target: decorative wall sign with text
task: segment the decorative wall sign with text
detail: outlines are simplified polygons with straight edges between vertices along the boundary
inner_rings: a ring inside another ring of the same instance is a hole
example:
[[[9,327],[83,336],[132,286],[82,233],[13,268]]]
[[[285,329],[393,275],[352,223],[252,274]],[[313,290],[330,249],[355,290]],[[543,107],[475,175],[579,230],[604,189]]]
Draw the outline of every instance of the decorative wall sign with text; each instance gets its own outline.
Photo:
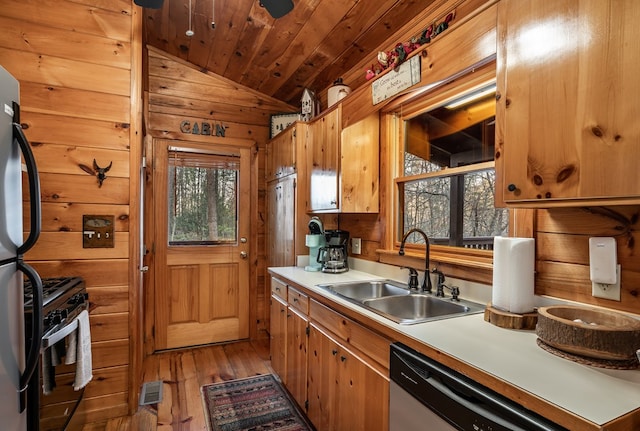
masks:
[[[186,134],[201,135],[208,136],[225,137],[226,129],[227,127],[220,123],[216,123],[214,122],[210,123],[205,121],[199,122],[193,122],[193,123],[188,120],[185,120],[180,123],[180,131]]]
[[[411,59],[385,74],[372,83],[371,87],[372,91],[372,102],[375,105],[383,101],[420,82],[421,78],[421,56],[418,55],[411,58]]]

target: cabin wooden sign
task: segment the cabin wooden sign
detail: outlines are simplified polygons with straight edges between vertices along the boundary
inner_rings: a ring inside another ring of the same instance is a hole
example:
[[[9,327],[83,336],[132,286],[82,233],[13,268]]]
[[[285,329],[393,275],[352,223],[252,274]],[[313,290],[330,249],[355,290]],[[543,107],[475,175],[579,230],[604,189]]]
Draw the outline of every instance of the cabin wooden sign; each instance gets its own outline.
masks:
[[[227,127],[220,123],[211,122],[211,123],[205,121],[197,122],[192,122],[188,120],[183,120],[180,124],[180,131],[186,134],[201,135],[208,136],[225,137],[226,129]]]

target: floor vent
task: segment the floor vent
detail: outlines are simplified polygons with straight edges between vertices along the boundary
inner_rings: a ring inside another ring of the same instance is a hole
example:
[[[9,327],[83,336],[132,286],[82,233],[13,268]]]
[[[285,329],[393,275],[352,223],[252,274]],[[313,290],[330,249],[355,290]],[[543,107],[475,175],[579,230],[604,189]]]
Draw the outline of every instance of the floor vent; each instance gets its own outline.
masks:
[[[162,399],[162,393],[163,381],[154,381],[152,382],[148,382],[143,384],[141,393],[140,398],[140,405],[144,405],[155,404],[159,403]]]

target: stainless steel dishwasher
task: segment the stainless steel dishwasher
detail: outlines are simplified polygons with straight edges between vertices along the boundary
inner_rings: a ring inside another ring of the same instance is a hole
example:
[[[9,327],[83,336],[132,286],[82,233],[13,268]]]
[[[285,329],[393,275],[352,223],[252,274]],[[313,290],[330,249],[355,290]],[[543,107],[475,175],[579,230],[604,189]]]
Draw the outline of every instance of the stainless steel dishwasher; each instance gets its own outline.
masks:
[[[447,431],[451,430],[466,431],[556,431],[567,430],[530,411],[461,374],[399,343],[391,344],[390,373],[390,398],[389,431],[410,431],[414,430]]]

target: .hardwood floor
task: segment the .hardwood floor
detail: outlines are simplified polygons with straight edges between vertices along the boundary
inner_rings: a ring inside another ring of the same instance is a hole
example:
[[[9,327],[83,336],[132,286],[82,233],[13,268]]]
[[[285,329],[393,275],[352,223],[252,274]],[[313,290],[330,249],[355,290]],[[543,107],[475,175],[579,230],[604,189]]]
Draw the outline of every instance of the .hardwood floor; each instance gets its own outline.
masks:
[[[82,431],[206,431],[204,410],[200,392],[201,385],[273,372],[270,365],[269,354],[269,340],[265,338],[257,341],[247,341],[160,353],[145,359],[143,366],[143,382],[163,380],[163,399],[158,405],[142,406],[134,416],[112,419],[104,423],[95,423],[84,426]]]

